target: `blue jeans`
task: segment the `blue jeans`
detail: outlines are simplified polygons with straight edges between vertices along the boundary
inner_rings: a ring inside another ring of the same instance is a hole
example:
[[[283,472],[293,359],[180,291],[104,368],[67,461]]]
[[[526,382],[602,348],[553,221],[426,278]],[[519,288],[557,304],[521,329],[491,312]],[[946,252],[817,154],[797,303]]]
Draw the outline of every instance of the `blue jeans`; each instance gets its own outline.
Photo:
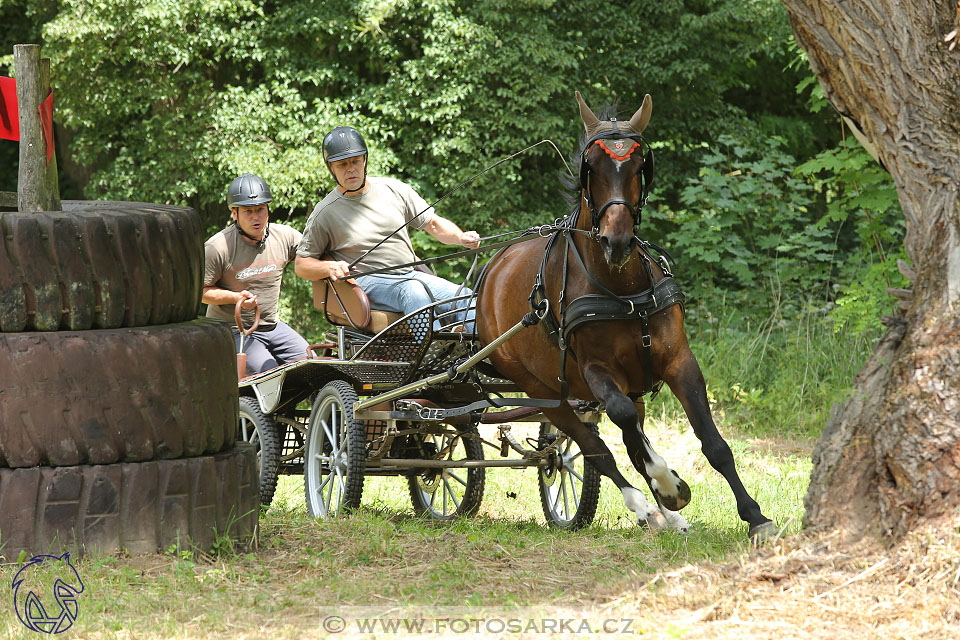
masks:
[[[356,282],[365,291],[373,308],[400,313],[406,315],[434,302],[458,296],[469,296],[473,293],[471,289],[456,284],[434,275],[418,271],[412,271],[402,274],[379,274],[359,277]],[[435,316],[453,310],[459,310],[442,318],[434,323],[434,330],[439,329],[441,325],[463,324],[466,331],[470,333],[474,332],[475,309],[468,307],[470,298],[437,305],[435,309]]]
[[[282,364],[306,358],[308,342],[284,322],[279,321],[272,331],[255,331],[243,339],[243,352],[247,354],[247,375],[252,375],[269,370]],[[234,338],[238,353],[240,346],[240,335],[234,327]]]

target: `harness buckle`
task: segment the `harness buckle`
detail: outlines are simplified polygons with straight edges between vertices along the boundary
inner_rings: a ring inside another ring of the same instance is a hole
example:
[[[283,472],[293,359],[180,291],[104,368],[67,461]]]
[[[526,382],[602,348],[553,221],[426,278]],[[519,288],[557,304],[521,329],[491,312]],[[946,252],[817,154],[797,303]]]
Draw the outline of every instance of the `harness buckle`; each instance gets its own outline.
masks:
[[[652,339],[650,335],[646,334],[642,336],[641,344],[642,343],[643,348],[650,348],[652,344]]]

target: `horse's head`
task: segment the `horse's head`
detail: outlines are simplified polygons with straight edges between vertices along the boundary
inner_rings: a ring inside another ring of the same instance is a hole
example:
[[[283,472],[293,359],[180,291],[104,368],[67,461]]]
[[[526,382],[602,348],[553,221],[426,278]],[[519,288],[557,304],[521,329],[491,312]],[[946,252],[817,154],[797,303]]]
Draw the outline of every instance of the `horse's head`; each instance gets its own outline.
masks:
[[[593,233],[600,243],[607,263],[613,266],[621,266],[633,255],[636,245],[635,232],[653,175],[653,155],[648,149],[644,155],[645,142],[641,135],[649,120],[652,109],[651,95],[646,95],[641,106],[629,121],[601,120],[587,105],[578,90],[576,94],[586,132],[580,165],[580,184],[582,199],[590,213],[590,224]]]

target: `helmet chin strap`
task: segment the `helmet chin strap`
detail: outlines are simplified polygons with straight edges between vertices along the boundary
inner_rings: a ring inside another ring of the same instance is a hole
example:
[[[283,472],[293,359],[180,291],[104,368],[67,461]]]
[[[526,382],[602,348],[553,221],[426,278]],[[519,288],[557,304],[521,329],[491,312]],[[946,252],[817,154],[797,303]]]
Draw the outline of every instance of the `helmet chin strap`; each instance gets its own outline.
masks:
[[[365,170],[363,179],[362,183],[358,188],[354,189],[344,189],[344,193],[352,193],[360,191],[364,189],[366,185],[366,170]],[[343,186],[339,184],[338,180],[338,185],[342,187]]]
[[[244,231],[237,221],[234,221],[234,224],[237,228],[240,234],[254,242],[258,250],[262,250],[269,235],[269,223],[268,221],[262,239],[258,239],[250,235]]]

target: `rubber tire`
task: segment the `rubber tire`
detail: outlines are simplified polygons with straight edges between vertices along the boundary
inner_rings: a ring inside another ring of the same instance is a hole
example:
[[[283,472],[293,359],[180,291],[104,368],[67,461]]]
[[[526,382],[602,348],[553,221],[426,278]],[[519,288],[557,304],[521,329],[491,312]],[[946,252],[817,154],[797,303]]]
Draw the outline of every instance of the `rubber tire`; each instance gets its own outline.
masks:
[[[122,551],[130,554],[161,553],[178,543],[187,549],[192,544],[204,550],[211,550],[219,536],[230,535],[233,539],[248,540],[255,535],[258,519],[255,453],[249,444],[239,443],[228,451],[209,456],[128,464],[37,467],[26,469],[0,469],[0,529],[2,537],[0,553],[8,563],[16,562],[22,550],[31,555],[67,550],[82,553],[112,554]]]
[[[423,499],[423,494],[419,486],[420,476],[412,476],[408,478],[408,485],[413,509],[418,516],[423,516],[438,521],[447,521],[476,515],[480,508],[485,490],[485,468],[468,468],[466,484],[463,497],[454,513],[444,516],[438,515]],[[465,451],[465,459],[472,460],[484,460],[483,444],[477,440],[469,438],[461,438]],[[462,430],[467,434],[478,434],[476,427],[470,427]]]
[[[238,402],[234,342],[228,324],[202,318],[191,322],[151,327],[65,332],[0,333],[0,371],[3,375],[0,397],[0,467],[69,466],[181,458],[212,454],[232,447],[236,439]]]
[[[341,500],[335,516],[346,513],[359,507],[363,489],[366,458],[366,440],[364,428],[354,417],[353,407],[358,397],[352,385],[342,380],[334,380],[325,385],[315,397],[310,416],[304,460],[304,480],[306,506],[309,514],[315,518],[327,518],[331,515],[321,511],[313,494],[321,484],[320,463],[313,460],[323,449],[322,443],[327,439],[318,423],[321,413],[329,403],[339,406],[342,418],[342,426],[338,436],[346,445],[345,462],[346,469]]]
[[[142,203],[96,203],[59,212],[0,213],[0,332],[79,330],[145,326],[190,321],[199,313],[203,271],[203,230],[197,213],[191,208]]]
[[[276,490],[281,453],[281,436],[278,426],[272,417],[262,413],[259,403],[255,398],[247,396],[239,397],[239,412],[237,440],[247,442],[253,445],[257,451],[257,469],[259,476],[259,497],[261,507],[267,507],[271,504]],[[248,421],[253,428],[248,438],[244,438],[243,427],[244,419]]]
[[[543,512],[547,522],[551,527],[566,530],[576,530],[591,524],[595,516],[599,499],[601,476],[598,470],[591,464],[583,458],[583,482],[580,489],[580,502],[574,517],[564,521],[558,521],[552,513],[548,491],[548,486],[545,482],[545,473],[543,469],[538,469],[538,484]],[[553,430],[553,425],[544,422],[541,426],[540,432],[541,438],[549,428]],[[599,434],[597,423],[584,423],[595,434]],[[576,446],[576,443],[570,440],[570,446]]]

